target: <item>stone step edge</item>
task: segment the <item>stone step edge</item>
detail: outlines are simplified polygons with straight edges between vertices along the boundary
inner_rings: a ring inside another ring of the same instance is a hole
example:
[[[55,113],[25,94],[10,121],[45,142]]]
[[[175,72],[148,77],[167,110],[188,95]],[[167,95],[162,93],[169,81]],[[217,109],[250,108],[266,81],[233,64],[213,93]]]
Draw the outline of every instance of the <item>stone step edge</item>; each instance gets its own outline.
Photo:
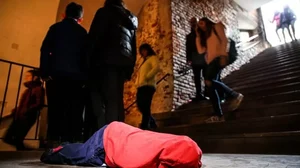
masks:
[[[232,124],[237,124],[241,122],[254,122],[262,120],[270,120],[279,118],[292,117],[299,117],[300,115],[300,113],[292,113],[294,114],[289,114],[273,116],[268,116],[253,118],[243,118],[236,120],[230,120],[223,122],[208,123],[190,124],[184,124],[172,126],[162,127],[160,128],[164,130],[167,129],[172,129],[188,127],[199,127],[197,126],[201,127],[203,125],[208,125],[223,124],[227,124],[225,123]]]
[[[300,130],[298,131],[290,131],[274,132],[270,132],[252,133],[235,134],[219,135],[205,135],[201,136],[201,139],[205,140],[208,139],[228,139],[245,138],[252,138],[269,137],[276,137],[293,136],[299,136],[300,139]],[[198,136],[190,136],[195,138]]]

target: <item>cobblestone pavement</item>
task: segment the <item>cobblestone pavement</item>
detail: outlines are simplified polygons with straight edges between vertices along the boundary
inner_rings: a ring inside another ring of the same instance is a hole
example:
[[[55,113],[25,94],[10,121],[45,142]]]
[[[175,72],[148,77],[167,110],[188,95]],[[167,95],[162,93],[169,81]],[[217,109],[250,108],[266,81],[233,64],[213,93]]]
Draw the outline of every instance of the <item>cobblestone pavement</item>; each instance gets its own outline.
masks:
[[[300,156],[282,155],[242,155],[220,154],[205,154],[202,160],[203,164],[202,168],[300,168]],[[65,168],[74,167],[78,168],[75,166],[53,165],[46,165],[39,162],[39,153],[31,153],[35,156],[29,157],[31,154],[30,152],[24,152],[24,155],[19,158],[21,159],[7,159],[9,160],[4,159],[2,151],[0,154],[0,168],[36,168],[40,167],[45,168],[56,168],[60,167]]]

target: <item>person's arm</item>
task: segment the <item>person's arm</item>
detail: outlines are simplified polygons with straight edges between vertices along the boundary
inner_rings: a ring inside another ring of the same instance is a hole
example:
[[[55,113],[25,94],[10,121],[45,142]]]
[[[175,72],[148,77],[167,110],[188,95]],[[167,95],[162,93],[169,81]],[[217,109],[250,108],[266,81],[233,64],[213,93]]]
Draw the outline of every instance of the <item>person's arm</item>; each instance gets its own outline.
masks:
[[[131,45],[132,49],[132,59],[133,63],[132,67],[130,67],[128,74],[127,80],[130,80],[132,75],[133,74],[136,62],[137,52],[136,37],[136,30],[134,33],[133,40]]]
[[[145,79],[148,80],[154,77],[155,77],[155,76],[159,71],[160,70],[159,65],[159,61],[157,57],[158,56],[152,56],[152,58],[148,58],[151,60],[149,60],[152,67],[152,69],[146,74]]]
[[[27,111],[33,111],[40,110],[42,107],[44,103],[44,91],[43,87],[38,87],[33,89],[32,88],[31,93],[32,91],[30,99],[34,98],[36,100],[32,102],[34,102],[34,103],[29,105],[29,107]]]
[[[55,31],[53,26],[51,26],[48,31],[42,43],[42,45],[40,51],[40,69],[42,78],[47,78],[49,75],[50,67],[50,58],[53,51]]]

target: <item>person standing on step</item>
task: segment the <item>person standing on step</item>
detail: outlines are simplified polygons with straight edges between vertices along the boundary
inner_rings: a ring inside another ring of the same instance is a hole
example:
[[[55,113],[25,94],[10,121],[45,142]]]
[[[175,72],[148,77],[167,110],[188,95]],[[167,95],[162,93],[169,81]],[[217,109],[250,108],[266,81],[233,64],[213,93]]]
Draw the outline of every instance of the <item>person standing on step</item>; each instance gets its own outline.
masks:
[[[73,2],[68,4],[65,11],[65,18],[61,21],[51,26],[42,44],[41,49],[40,68],[43,80],[46,81],[46,89],[48,104],[48,132],[47,130],[48,146],[50,147],[62,141],[76,142],[82,140],[83,119],[84,99],[84,86],[86,78],[86,53],[85,48],[87,35],[87,31],[80,25],[83,17],[83,7],[80,5]]]
[[[295,35],[295,25],[294,25],[296,20],[296,16],[292,10],[288,5],[286,5],[283,10],[283,12],[281,16],[282,16],[281,19],[283,31],[283,33],[285,28],[287,29],[290,36],[292,40],[293,41],[297,39]],[[291,34],[290,28],[291,26],[292,32]]]
[[[276,30],[275,30],[279,40],[281,43],[281,39],[278,33],[278,30],[282,28],[281,19],[281,17],[282,13],[278,11],[275,11],[273,19],[271,22],[272,24],[275,20],[276,24]],[[284,34],[284,31],[283,32]]]
[[[217,23],[213,23],[212,21],[207,18],[202,18],[198,23],[195,29],[196,33],[196,44],[198,53],[201,54],[205,53],[205,59],[207,64],[204,69],[204,75],[205,83],[208,88],[208,91],[210,95],[210,99],[212,103],[214,114],[212,117],[207,120],[207,122],[217,122],[224,121],[224,117],[222,112],[220,100],[217,90],[220,90],[224,92],[228,98],[232,98],[231,105],[230,105],[232,110],[236,110],[239,106],[243,99],[243,95],[234,91],[227,86],[223,83],[218,80],[222,69],[227,66],[228,62],[228,55],[227,50],[228,40],[225,34],[225,26],[221,22]]]
[[[97,119],[97,129],[101,128],[101,127],[114,121],[119,121],[124,122],[125,116],[123,98],[124,82],[130,80],[135,66],[137,50],[136,45],[136,32],[138,25],[137,17],[133,15],[130,11],[126,9],[122,0],[106,0],[104,6],[97,11],[91,25],[89,33],[88,49],[89,69],[89,87],[91,103],[89,108],[87,108],[87,115],[94,115]]]
[[[22,95],[19,103],[17,107],[11,111],[14,118],[12,123],[8,129],[4,136],[4,142],[8,143],[8,144],[16,146],[17,150],[26,150],[26,149],[23,143],[24,139],[29,131],[36,121],[40,111],[43,107],[45,94],[39,74],[39,72],[35,70],[30,70],[25,73],[24,84],[26,88]]]
[[[197,18],[193,17],[190,21],[191,31],[186,37],[186,60],[188,64],[189,65],[193,68],[192,69],[194,77],[194,81],[196,89],[196,97],[192,99],[194,100],[192,101],[197,101],[206,100],[205,96],[202,93],[202,80],[201,82],[202,74],[202,70],[204,69],[205,65],[204,54],[199,54],[197,51],[195,40],[196,38],[196,34],[195,29],[197,26]]]
[[[144,60],[138,71],[136,82],[137,88],[137,104],[138,108],[142,114],[142,120],[140,128],[143,129],[156,128],[157,126],[154,119],[151,114],[151,107],[152,99],[156,89],[156,75],[158,74],[159,70],[159,61],[156,55],[156,54],[149,44],[142,44],[139,48],[139,52]]]

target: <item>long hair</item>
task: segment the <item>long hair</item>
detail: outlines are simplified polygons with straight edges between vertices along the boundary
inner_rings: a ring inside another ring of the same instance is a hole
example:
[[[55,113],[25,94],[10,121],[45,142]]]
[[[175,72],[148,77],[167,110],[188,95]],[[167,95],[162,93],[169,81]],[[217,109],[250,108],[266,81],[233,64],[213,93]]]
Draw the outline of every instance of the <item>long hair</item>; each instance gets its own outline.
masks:
[[[123,0],[106,0],[104,4],[104,6],[116,5],[117,6],[123,6],[124,4]]]
[[[145,49],[146,51],[147,49],[147,55],[148,53],[147,57],[148,56],[156,55],[155,51],[153,50],[150,44],[146,43],[142,44],[139,48],[139,52],[141,53],[141,51]]]
[[[198,28],[198,31],[201,37],[201,41],[200,42],[203,47],[207,47],[207,46],[206,42],[209,37],[210,37],[214,27],[215,23],[212,22],[212,21],[205,17],[202,18],[198,21],[204,21],[206,26],[206,31],[202,30],[203,29]]]

